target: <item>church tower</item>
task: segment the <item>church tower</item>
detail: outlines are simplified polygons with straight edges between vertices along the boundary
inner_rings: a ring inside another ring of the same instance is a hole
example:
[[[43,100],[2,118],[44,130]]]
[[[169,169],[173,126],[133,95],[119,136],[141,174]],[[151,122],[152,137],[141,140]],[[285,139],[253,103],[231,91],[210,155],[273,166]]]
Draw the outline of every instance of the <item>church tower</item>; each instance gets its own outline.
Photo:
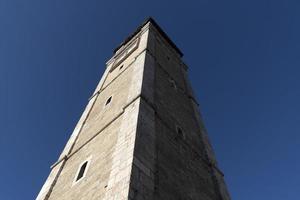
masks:
[[[88,100],[88,104],[58,160],[52,165],[50,174],[38,195],[37,200],[230,200],[223,177],[222,173],[218,166],[198,109],[198,104],[192,91],[188,78],[187,72],[188,68],[181,59],[182,53],[153,19],[149,18],[130,36],[114,50],[114,55],[106,64],[106,70],[94,92]]]

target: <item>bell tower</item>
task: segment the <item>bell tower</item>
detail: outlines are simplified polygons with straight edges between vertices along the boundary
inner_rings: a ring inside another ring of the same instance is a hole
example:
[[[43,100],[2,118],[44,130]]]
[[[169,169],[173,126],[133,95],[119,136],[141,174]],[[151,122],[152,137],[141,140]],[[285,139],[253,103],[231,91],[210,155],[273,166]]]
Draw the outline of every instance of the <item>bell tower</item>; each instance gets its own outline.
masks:
[[[50,173],[36,200],[152,200],[230,200],[223,177],[222,173],[218,166],[198,109],[198,103],[193,94],[188,78],[187,72],[188,68],[181,59],[182,53],[152,18],[148,18],[137,30],[115,49],[113,57],[106,63],[106,69],[95,91],[88,100],[88,103],[82,115],[58,160],[52,165]]]

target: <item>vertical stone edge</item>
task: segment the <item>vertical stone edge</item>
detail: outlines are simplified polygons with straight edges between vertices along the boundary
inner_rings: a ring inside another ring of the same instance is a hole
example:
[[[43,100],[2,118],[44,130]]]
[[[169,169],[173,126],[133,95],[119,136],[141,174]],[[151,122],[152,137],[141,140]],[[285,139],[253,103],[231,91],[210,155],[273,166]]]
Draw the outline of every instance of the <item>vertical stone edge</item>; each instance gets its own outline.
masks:
[[[189,96],[196,120],[200,130],[199,136],[200,136],[205,148],[207,158],[210,163],[211,167],[211,171],[212,177],[216,187],[216,191],[219,195],[221,200],[229,200],[231,199],[227,188],[224,179],[224,174],[219,170],[214,151],[212,146],[209,140],[207,132],[203,122],[199,108],[199,104],[197,102],[196,98],[195,98],[193,90],[188,79],[188,74],[185,67],[183,67],[182,70],[184,76],[186,87],[187,92]]]
[[[123,108],[124,111],[120,128],[118,132],[117,144],[113,153],[113,162],[106,193],[104,199],[105,200],[115,199],[122,200],[129,200],[130,190],[130,185],[134,159],[134,148],[136,141],[137,129],[141,103],[142,82],[143,82],[144,69],[146,53],[146,49],[137,57],[132,65],[133,69],[133,76],[130,85],[130,91],[127,98],[127,106]],[[147,39],[147,31],[141,39],[141,44],[146,43]]]
[[[155,193],[156,165],[157,153],[156,144],[155,121],[154,96],[155,72],[155,60],[152,56],[150,52],[153,52],[155,43],[154,42],[154,36],[151,31],[151,23],[149,29],[146,51],[142,84],[140,108],[139,112],[135,145],[134,150],[133,162],[132,169],[130,185],[129,198],[127,198],[131,200],[135,199],[144,200],[150,200],[155,199]]]

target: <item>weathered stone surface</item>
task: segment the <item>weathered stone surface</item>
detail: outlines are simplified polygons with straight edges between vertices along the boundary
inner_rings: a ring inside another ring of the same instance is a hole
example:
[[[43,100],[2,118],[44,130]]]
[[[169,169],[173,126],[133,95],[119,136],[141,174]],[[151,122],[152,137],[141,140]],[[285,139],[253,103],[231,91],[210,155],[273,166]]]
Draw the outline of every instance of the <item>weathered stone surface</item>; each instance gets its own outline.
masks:
[[[53,166],[49,176],[37,198],[39,200],[81,200],[85,199],[122,200],[199,200],[226,200],[230,199],[222,174],[217,167],[215,157],[200,116],[197,104],[188,80],[186,65],[182,62],[180,53],[152,20],[148,20],[138,30],[116,53],[107,63],[106,70],[68,142],[59,159]],[[76,177],[81,166],[85,161],[89,161],[82,179],[76,182]],[[107,100],[111,97],[111,102],[106,105]],[[134,45],[137,41],[139,46]]]

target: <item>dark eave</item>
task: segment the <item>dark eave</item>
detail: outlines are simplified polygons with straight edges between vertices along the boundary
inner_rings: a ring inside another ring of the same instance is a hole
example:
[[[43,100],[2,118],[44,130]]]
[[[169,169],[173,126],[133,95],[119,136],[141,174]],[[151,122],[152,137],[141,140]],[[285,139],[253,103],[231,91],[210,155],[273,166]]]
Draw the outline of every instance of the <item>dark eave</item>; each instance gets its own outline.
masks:
[[[153,18],[149,17],[143,23],[128,37],[114,50],[114,53],[116,53],[119,49],[133,38],[136,34],[140,32],[143,27],[149,22],[153,25],[155,26],[155,27],[159,32],[167,41],[175,50],[182,58],[183,54],[180,50],[172,41],[167,35],[160,27],[155,21]]]

